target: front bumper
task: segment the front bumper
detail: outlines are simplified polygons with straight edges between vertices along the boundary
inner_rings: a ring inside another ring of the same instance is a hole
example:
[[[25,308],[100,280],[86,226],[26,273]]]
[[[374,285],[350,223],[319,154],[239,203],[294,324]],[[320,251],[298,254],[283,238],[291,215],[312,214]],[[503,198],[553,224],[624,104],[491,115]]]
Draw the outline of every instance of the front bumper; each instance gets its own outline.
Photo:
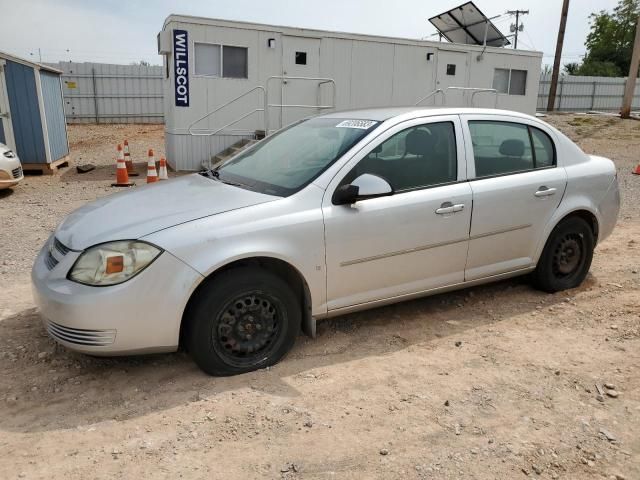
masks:
[[[63,255],[60,250],[50,249],[50,240],[38,255],[32,270],[32,286],[34,299],[41,312],[46,330],[55,340],[69,349],[94,355],[118,355],[175,351],[178,345],[181,319],[190,295],[203,278],[200,274],[168,252],[164,252],[149,266],[129,281],[118,285],[103,287],[92,287],[71,282],[65,277],[81,252],[66,250]]]
[[[0,179],[0,190],[14,186],[24,179],[24,176],[20,162],[16,159],[12,159],[10,163],[5,159],[0,169],[8,179]]]

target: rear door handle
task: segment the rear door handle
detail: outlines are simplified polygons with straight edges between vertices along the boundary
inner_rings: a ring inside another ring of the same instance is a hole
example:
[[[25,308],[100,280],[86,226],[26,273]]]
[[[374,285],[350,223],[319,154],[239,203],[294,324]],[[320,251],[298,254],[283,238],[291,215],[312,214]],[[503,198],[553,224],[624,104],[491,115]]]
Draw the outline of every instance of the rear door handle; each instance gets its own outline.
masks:
[[[464,210],[465,204],[457,204],[455,205],[451,202],[446,202],[441,205],[441,207],[435,211],[436,214],[441,215],[456,213]]]
[[[541,186],[535,193],[534,195],[539,198],[542,197],[546,197],[554,195],[557,191],[557,189],[555,188],[549,188],[545,186]]]

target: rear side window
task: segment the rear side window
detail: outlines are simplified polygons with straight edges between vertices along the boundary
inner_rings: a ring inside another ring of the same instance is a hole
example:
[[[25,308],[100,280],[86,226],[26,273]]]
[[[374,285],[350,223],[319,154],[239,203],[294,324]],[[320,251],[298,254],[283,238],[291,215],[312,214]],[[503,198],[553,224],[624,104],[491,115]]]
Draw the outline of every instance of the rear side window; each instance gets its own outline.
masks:
[[[556,162],[555,155],[555,149],[551,139],[545,132],[533,127],[529,127],[531,132],[535,158],[535,168],[545,168],[554,166]]]
[[[547,168],[555,165],[555,150],[552,142],[547,134],[536,128],[516,123],[492,121],[469,121],[469,127],[473,143],[475,165],[477,178],[496,176],[528,171],[537,168]]]

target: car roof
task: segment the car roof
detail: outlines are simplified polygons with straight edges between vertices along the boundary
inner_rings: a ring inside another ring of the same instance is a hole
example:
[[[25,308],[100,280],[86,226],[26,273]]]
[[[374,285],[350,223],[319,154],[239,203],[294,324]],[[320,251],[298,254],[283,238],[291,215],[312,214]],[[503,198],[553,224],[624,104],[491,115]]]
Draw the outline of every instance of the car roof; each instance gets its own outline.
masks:
[[[324,118],[332,118],[366,120],[383,121],[398,117],[405,119],[434,116],[451,115],[461,115],[465,114],[474,115],[504,115],[518,117],[525,119],[530,119],[535,117],[518,112],[486,108],[433,107],[414,107],[395,107],[373,108],[339,111],[321,115]]]

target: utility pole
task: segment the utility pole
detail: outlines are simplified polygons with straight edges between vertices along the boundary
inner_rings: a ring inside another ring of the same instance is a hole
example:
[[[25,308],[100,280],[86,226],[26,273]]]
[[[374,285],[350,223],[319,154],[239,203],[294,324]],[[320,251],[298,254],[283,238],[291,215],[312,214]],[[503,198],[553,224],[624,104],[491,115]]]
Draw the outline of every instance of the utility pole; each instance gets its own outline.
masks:
[[[506,13],[511,15],[515,15],[516,19],[514,31],[515,33],[514,45],[514,49],[517,49],[518,45],[518,37],[519,31],[522,31],[523,27],[520,26],[520,15],[525,15],[529,14],[529,10],[510,10],[512,11],[507,11]]]
[[[549,94],[547,111],[552,112],[555,108],[555,104],[558,80],[560,71],[560,66],[564,40],[570,0],[564,0],[563,4],[560,24],[556,48],[552,77]]]
[[[638,73],[640,66],[640,16],[639,16],[636,28],[635,39],[629,73],[626,84],[623,102],[621,112],[621,116],[624,120],[630,118],[631,111]]]

